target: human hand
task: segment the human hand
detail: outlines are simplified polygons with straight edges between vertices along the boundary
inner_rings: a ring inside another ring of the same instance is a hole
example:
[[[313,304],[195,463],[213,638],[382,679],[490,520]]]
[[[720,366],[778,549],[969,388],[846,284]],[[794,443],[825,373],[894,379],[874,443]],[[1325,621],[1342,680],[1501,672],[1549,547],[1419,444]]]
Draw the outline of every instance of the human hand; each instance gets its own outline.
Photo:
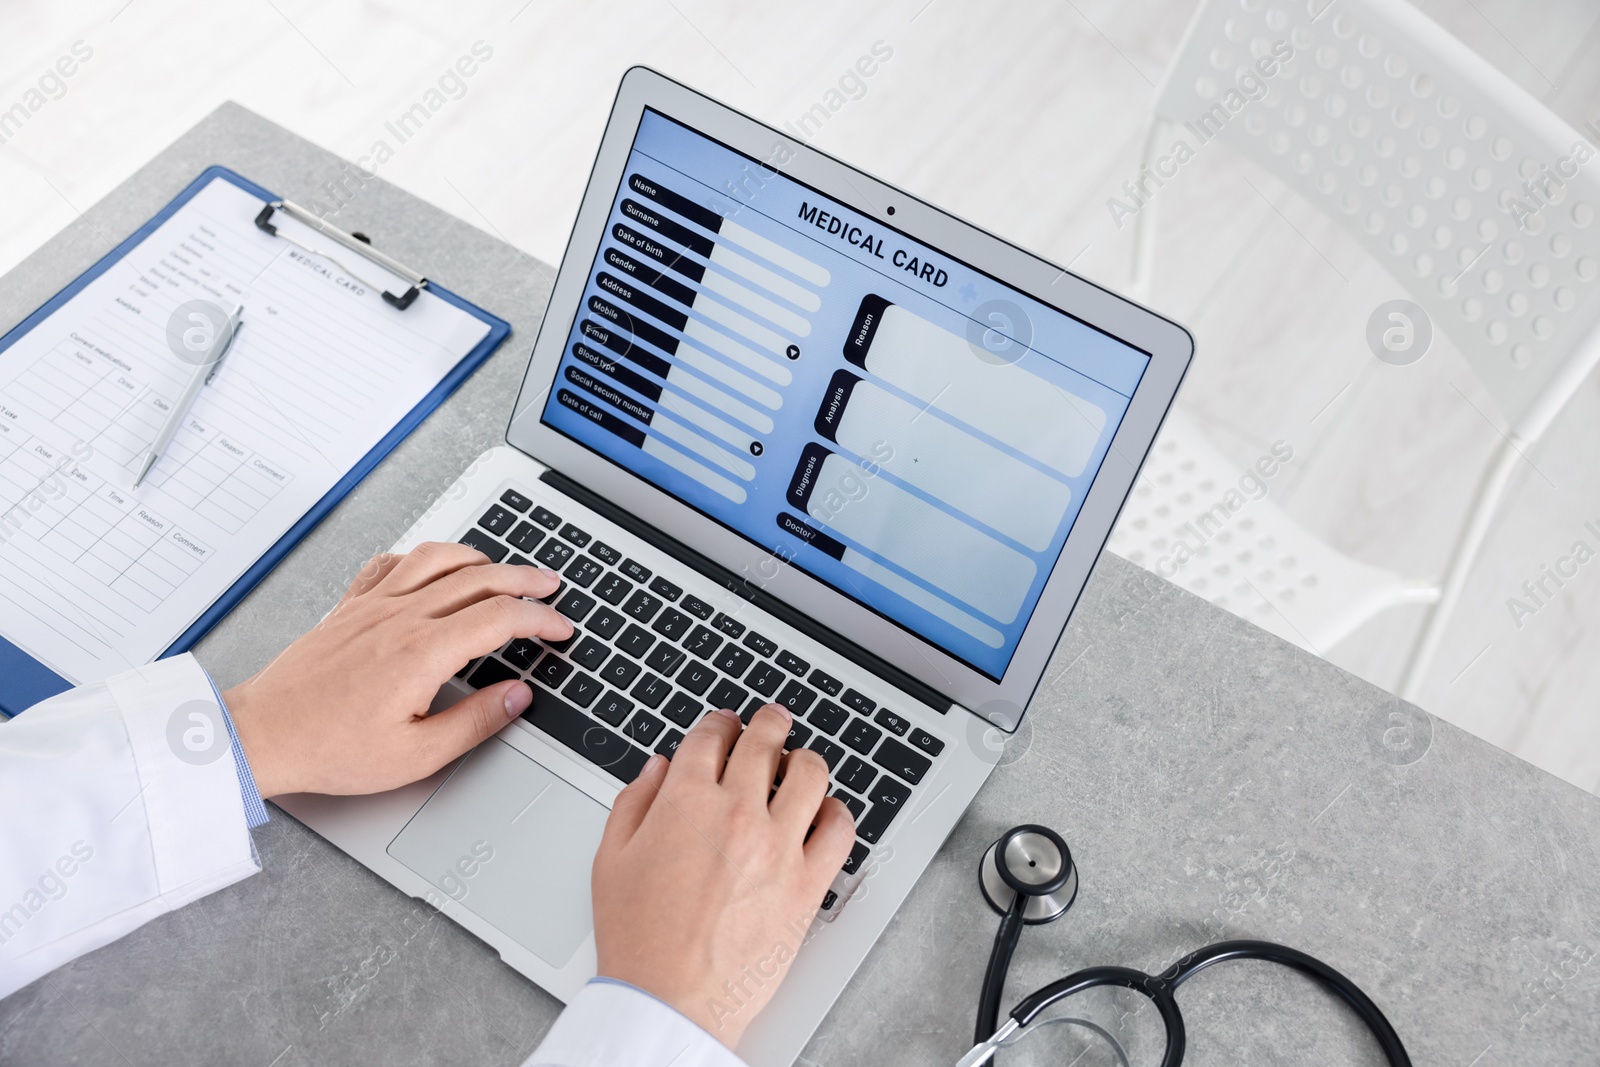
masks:
[[[765,705],[742,732],[739,716],[730,711],[713,712],[687,733],[670,764],[657,755],[617,797],[594,863],[592,880],[598,974],[627,982],[662,999],[732,1048],[779,987],[827,889],[855,843],[854,820],[840,800],[825,797],[829,769],[820,755],[805,748],[782,754],[792,716],[779,705]],[[772,795],[773,781],[781,772],[782,783]]]
[[[572,624],[545,604],[521,598],[549,596],[559,585],[554,572],[525,566],[491,563],[478,550],[452,543],[426,543],[404,555],[382,554],[369,563],[331,613],[254,677],[223,694],[261,795],[306,791],[333,794],[371,793],[395,788],[427,776],[499,730],[528,707],[533,695],[525,683],[516,679],[485,688],[431,718],[426,713],[439,687],[468,661],[495,650],[514,637],[567,638]]]

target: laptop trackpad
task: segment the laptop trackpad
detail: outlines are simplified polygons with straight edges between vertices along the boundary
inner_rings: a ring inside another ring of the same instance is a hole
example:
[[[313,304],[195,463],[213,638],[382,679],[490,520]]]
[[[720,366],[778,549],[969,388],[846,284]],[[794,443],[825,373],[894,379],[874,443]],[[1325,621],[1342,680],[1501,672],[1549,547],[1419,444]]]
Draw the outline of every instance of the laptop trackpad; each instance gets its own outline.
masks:
[[[514,748],[495,737],[477,748],[431,797],[387,848],[388,854],[555,967],[564,967],[592,932],[590,870],[609,810]]]

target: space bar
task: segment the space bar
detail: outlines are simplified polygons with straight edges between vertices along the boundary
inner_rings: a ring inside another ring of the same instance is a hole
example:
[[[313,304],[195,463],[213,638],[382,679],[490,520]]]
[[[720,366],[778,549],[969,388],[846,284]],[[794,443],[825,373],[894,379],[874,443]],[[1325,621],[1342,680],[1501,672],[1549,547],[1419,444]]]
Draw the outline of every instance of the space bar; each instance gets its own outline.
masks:
[[[521,717],[563,744],[626,783],[632,782],[638,775],[648,758],[647,754],[636,748],[619,735],[600,725],[557,697],[542,690],[537,684],[530,686],[534,694],[533,704]]]

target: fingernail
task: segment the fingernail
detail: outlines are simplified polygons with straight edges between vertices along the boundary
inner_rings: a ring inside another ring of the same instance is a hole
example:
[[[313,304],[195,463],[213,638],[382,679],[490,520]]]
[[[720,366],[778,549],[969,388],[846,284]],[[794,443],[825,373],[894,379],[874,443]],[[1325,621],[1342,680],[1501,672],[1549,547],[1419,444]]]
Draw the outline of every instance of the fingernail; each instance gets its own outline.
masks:
[[[559,580],[559,574],[554,570],[542,567],[537,570],[545,576]]]
[[[646,763],[641,770],[641,775],[653,772],[658,764],[666,762],[664,757],[659,754],[653,754],[648,758]]]
[[[507,689],[504,698],[504,703],[507,719],[515,718],[527,710],[531,704],[533,696],[531,688],[525,683],[520,682]]]
[[[719,708],[716,713],[736,720],[740,719],[738,713],[728,708]]]
[[[789,708],[781,704],[772,703],[765,706],[775,709],[787,721],[792,721],[793,716]]]

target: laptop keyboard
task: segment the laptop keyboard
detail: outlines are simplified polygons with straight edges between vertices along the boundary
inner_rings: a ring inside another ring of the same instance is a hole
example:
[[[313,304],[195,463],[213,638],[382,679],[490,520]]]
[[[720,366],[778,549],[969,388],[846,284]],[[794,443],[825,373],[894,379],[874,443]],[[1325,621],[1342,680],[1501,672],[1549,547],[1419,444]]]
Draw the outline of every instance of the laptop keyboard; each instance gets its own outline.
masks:
[[[746,725],[762,704],[781,703],[794,715],[785,750],[808,747],[822,755],[831,771],[831,793],[850,808],[859,838],[822,905],[821,917],[831,920],[877,845],[945,749],[944,742],[824,669],[732,617],[519,492],[507,489],[459,540],[498,562],[543,566],[562,573],[561,587],[543,600],[574,623],[574,635],[560,643],[520,638],[457,672],[474,689],[518,677],[529,682],[535,699],[522,718],[552,739],[627,784],[639,774],[652,751],[671,759],[686,731],[704,715],[720,707],[738,711]]]

